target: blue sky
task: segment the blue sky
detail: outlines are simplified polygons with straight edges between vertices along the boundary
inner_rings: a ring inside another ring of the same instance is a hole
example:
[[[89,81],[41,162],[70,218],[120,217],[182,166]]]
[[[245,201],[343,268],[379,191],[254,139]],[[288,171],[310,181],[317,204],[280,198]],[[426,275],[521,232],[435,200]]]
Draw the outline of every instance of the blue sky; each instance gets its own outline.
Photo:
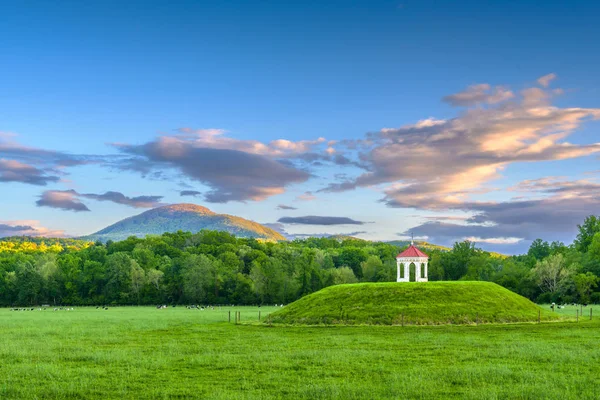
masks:
[[[598,46],[600,5],[594,2],[551,2],[307,1],[299,2],[249,1],[209,2],[23,2],[0,2],[0,52],[1,56],[0,95],[0,225],[6,232],[86,234],[160,203],[191,202],[272,225],[282,217],[326,216],[351,218],[363,224],[340,225],[284,224],[275,226],[292,234],[364,232],[359,237],[392,241],[410,231],[443,245],[471,237],[482,247],[509,253],[522,251],[534,237],[570,242],[582,217],[598,210],[597,153],[600,87]],[[200,192],[194,197],[179,195],[185,189]],[[292,206],[297,210],[277,210],[278,205]],[[108,192],[122,193],[120,201],[113,194],[98,198]],[[233,166],[226,174],[217,166]]]

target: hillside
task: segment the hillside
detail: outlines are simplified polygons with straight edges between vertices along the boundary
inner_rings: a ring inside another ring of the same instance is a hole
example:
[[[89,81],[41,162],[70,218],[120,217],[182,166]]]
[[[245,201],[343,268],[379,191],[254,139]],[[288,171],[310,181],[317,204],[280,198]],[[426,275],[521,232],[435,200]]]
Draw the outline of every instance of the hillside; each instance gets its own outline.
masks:
[[[287,240],[281,234],[258,223],[234,216],[215,213],[207,208],[192,204],[178,204],[159,207],[120,221],[84,238],[90,240],[99,240],[105,242],[109,240],[116,241],[123,240],[130,236],[143,237],[150,234],[159,235],[166,232],[187,231],[194,233],[204,229],[208,230],[225,231],[239,237],[259,238],[270,240]]]
[[[543,320],[559,318],[557,316],[541,308],[529,300],[498,285],[488,282],[477,282],[456,281],[452,282],[404,283],[366,283],[331,286],[304,297],[271,315],[271,321],[275,323],[316,325],[317,324],[374,324],[389,325],[410,324],[427,325],[476,323],[498,323],[536,321],[540,312]]]
[[[418,247],[425,250],[433,250],[450,251],[451,248],[443,246],[437,245],[424,241],[416,241],[415,239],[414,244]],[[385,243],[402,248],[403,247],[408,247],[411,243],[410,239],[406,241],[402,240],[396,240],[392,241],[386,241]]]
[[[414,241],[415,245],[422,249],[426,251],[431,250],[452,251],[452,248],[444,246],[434,244],[424,241]],[[393,240],[395,241],[387,241],[384,243],[393,245],[401,248],[410,246],[411,241]],[[488,253],[493,257],[495,257],[503,259],[509,257],[506,255],[501,253],[486,251]]]

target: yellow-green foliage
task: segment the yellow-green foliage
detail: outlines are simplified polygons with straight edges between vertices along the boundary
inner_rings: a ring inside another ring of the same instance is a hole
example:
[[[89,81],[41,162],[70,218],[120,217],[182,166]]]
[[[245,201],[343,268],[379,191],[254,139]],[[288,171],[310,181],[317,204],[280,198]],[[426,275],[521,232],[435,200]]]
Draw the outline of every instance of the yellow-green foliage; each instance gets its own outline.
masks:
[[[93,242],[69,240],[68,242],[64,242],[59,239],[44,239],[42,240],[34,238],[19,238],[19,240],[4,240],[0,241],[0,253],[59,253],[66,249],[71,250],[80,250],[89,247]]]

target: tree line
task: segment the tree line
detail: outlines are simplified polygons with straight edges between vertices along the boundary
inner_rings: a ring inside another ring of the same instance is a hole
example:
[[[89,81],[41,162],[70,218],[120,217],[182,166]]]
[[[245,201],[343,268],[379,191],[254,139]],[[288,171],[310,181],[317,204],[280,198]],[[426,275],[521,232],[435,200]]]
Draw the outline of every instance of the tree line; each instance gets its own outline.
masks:
[[[0,306],[51,304],[55,305],[148,304],[275,304],[288,303],[327,286],[346,283],[396,281],[396,256],[403,248],[390,244],[350,238],[313,238],[283,242],[270,242],[235,237],[225,232],[203,231],[197,233],[179,232],[141,238],[131,237],[124,241],[103,243],[87,243],[74,240],[46,242],[42,239],[14,238],[0,242]],[[526,255],[504,257],[484,251],[467,241],[455,243],[452,249],[426,249],[429,255],[429,280],[479,280],[492,281],[537,302],[600,302],[598,287],[600,272],[600,218],[590,215],[579,228],[579,234],[572,245],[535,239]]]

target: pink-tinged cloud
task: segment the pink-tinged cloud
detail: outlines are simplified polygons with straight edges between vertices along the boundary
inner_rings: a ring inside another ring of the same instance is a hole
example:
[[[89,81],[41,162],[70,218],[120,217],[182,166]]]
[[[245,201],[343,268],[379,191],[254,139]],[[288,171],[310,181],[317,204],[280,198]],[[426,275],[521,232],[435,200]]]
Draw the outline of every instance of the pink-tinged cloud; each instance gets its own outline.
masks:
[[[553,73],[551,73],[538,78],[537,82],[542,86],[545,88],[547,88],[550,84],[550,82],[557,78],[557,75]]]
[[[496,104],[504,101],[513,98],[514,94],[509,90],[501,86],[497,86],[493,88],[488,84],[478,84],[467,87],[464,91],[446,96],[441,100],[453,106],[458,106],[465,107],[482,104]]]
[[[497,245],[520,245],[522,252],[532,240],[542,237],[548,240],[562,240],[569,236],[574,238],[577,232],[577,224],[582,222],[589,215],[600,209],[600,184],[586,180],[570,180],[554,177],[524,181],[510,188],[510,190],[534,194],[536,198],[524,198],[501,202],[467,202],[456,205],[456,209],[467,212],[470,216],[464,221],[432,221],[410,228],[410,232],[431,237],[435,243],[448,244],[466,238],[477,238],[476,242]]]
[[[600,153],[600,143],[576,144],[568,142],[568,137],[588,120],[600,119],[600,108],[560,108],[549,104],[553,97],[552,93],[539,88],[529,88],[522,91],[519,97],[485,108],[475,106],[454,118],[443,120],[430,118],[413,124],[394,129],[387,128],[368,136],[373,146],[359,155],[368,170],[356,178],[328,186],[324,191],[342,191],[362,187],[379,187],[385,194],[384,201],[390,206],[434,210],[460,209],[462,204],[472,201],[473,197],[495,189],[488,184],[502,176],[505,169],[514,163],[531,163],[584,157]],[[471,87],[467,92],[478,93],[486,87]]]
[[[163,196],[151,196],[145,195],[141,196],[129,197],[119,192],[113,191],[109,191],[102,194],[95,194],[91,193],[85,194],[78,194],[78,196],[99,201],[107,201],[136,208],[152,208],[164,205],[161,202]]]
[[[313,201],[317,199],[317,198],[312,192],[308,191],[300,195],[296,196],[296,200],[303,201]]]
[[[100,201],[107,201],[135,208],[153,208],[164,204],[160,202],[163,196],[141,196],[129,197],[119,192],[109,191],[102,194],[84,193],[79,193],[74,190],[50,190],[43,192],[36,204],[42,206],[60,209],[68,211],[91,211],[80,199],[82,198]]]
[[[217,129],[194,130],[189,128],[180,128],[177,135],[165,135],[143,145],[116,145],[122,152],[132,157],[119,165],[121,169],[138,171],[145,175],[158,171],[162,173],[170,171],[177,173],[208,186],[212,189],[202,193],[205,201],[220,203],[232,201],[260,201],[284,193],[289,185],[306,182],[312,175],[305,168],[301,168],[298,164],[316,164],[326,162],[343,164],[352,162],[340,154],[333,155],[326,150],[327,144],[324,138],[294,142],[282,139],[264,143],[252,140],[240,140],[225,136],[225,131]]]
[[[177,128],[178,135],[165,137],[175,139],[180,143],[188,144],[198,148],[207,148],[229,150],[236,150],[258,155],[276,158],[282,158],[293,157],[302,154],[312,152],[324,152],[323,148],[325,143],[327,142],[325,138],[320,138],[313,140],[292,141],[284,139],[279,139],[266,143],[254,140],[241,140],[225,136],[227,131],[220,129],[203,129]]]
[[[65,232],[61,230],[54,230],[41,226],[39,221],[31,220],[18,220],[16,221],[0,221],[0,237],[15,236],[31,236],[36,237],[40,236],[47,237],[66,237]]]
[[[30,165],[14,160],[0,159],[0,182],[17,182],[44,186],[52,182],[56,182],[60,180],[59,176],[50,175],[45,171],[34,166]]]
[[[73,190],[66,190],[62,191],[58,190],[49,190],[43,192],[39,200],[36,201],[37,206],[44,207],[49,207],[69,211],[81,212],[82,211],[90,211],[88,207],[77,198],[78,194]]]

